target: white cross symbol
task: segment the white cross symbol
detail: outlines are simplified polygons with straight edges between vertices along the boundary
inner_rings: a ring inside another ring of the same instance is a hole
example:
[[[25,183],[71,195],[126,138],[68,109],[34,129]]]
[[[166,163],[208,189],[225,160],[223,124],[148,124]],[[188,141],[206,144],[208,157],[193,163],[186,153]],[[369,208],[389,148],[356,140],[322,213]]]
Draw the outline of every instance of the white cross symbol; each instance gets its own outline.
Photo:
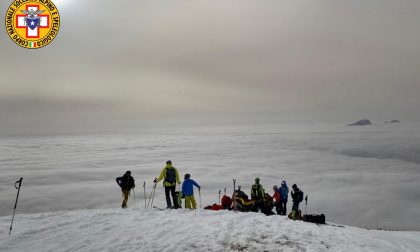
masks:
[[[38,15],[39,19],[40,17],[40,22],[39,26],[32,30],[27,27],[24,20],[26,16],[26,15],[21,14],[23,15],[16,15],[16,28],[25,28],[26,30],[26,38],[39,38],[39,29],[42,28],[49,28],[49,16],[47,15]],[[26,5],[26,10],[37,10],[39,9],[39,5]],[[34,21],[32,21],[30,25],[35,25]]]

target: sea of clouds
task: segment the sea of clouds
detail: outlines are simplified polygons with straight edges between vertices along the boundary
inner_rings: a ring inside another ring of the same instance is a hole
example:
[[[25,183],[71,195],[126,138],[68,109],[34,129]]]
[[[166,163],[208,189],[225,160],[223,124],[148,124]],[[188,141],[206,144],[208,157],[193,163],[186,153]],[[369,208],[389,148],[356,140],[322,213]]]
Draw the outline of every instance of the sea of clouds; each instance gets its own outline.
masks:
[[[115,182],[115,178],[122,175],[126,170],[131,170],[136,182],[135,198],[137,204],[144,204],[143,181],[146,181],[147,198],[150,194],[153,179],[158,176],[166,160],[171,159],[182,175],[188,172],[202,187],[202,206],[218,202],[218,191],[227,188],[227,193],[232,194],[232,179],[236,178],[238,183],[248,195],[255,177],[259,177],[267,192],[272,193],[272,186],[286,180],[290,186],[295,182],[308,196],[308,213],[325,213],[328,221],[364,227],[404,230],[420,230],[420,187],[420,123],[378,124],[367,126],[347,126],[335,124],[280,124],[148,129],[121,133],[59,136],[0,138],[0,216],[10,215],[13,209],[16,192],[13,185],[20,177],[24,178],[17,213],[51,212],[61,210],[119,207],[121,199],[120,189]],[[164,190],[160,183],[156,191],[155,205],[165,207]]]

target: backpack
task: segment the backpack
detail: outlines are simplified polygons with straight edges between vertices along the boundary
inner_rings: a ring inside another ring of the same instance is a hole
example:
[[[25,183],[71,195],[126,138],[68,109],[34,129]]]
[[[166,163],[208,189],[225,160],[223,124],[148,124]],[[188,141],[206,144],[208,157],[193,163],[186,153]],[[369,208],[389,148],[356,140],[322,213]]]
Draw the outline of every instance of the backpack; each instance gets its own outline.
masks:
[[[224,210],[225,209],[230,209],[232,204],[232,199],[229,197],[225,195],[224,195],[221,200],[221,204]]]
[[[130,190],[135,187],[134,183],[134,179],[130,176],[124,175],[124,176],[117,178],[117,182],[122,189],[126,190]]]
[[[166,176],[165,181],[171,183],[175,183],[176,181],[176,173],[175,168],[166,168]]]
[[[303,201],[304,197],[304,193],[301,191],[298,192],[298,196],[297,200],[299,203]]]
[[[326,224],[326,222],[325,215],[323,214],[318,215],[312,214],[308,214],[310,215],[304,215],[303,217],[303,221],[308,222],[319,224]]]

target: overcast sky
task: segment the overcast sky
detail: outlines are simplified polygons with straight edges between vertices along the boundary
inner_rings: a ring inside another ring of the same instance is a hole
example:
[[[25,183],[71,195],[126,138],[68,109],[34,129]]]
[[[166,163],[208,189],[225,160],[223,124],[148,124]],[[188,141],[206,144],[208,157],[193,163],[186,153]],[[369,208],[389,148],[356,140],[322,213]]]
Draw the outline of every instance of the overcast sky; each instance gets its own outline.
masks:
[[[162,1],[56,0],[61,16],[61,27],[57,38],[45,48],[34,50],[22,49],[9,39],[3,27],[0,39],[0,134],[13,134],[76,128],[92,130],[96,127],[120,127],[126,125],[181,123],[288,121],[326,120],[347,123],[364,118],[379,120],[397,119],[411,121],[420,120],[420,2],[416,0],[358,0],[346,1],[284,0],[266,1],[226,0],[166,0]],[[3,16],[11,1],[1,1],[0,9]]]

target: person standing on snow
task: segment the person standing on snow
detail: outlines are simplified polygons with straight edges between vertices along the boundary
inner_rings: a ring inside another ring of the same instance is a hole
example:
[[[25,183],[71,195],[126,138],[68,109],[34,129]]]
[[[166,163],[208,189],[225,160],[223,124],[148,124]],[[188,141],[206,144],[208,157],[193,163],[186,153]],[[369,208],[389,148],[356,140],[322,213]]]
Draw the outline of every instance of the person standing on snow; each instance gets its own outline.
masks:
[[[179,208],[178,202],[176,194],[176,183],[181,184],[178,171],[175,167],[172,166],[172,162],[173,161],[169,160],[166,163],[166,167],[162,169],[162,170],[159,177],[154,179],[154,183],[159,183],[163,178],[164,180],[163,184],[165,188],[165,194],[166,198],[167,208],[172,208],[170,194],[172,197],[174,208]]]
[[[116,181],[122,190],[123,199],[121,207],[124,208],[128,207],[127,206],[128,197],[129,197],[131,189],[134,189],[135,185],[135,183],[134,179],[131,175],[131,171],[126,171],[126,173],[121,177],[116,178]]]
[[[275,201],[274,204],[276,208],[276,211],[278,215],[281,215],[283,211],[282,206],[281,195],[280,193],[277,185],[276,184],[273,188],[274,194],[272,197],[274,200]]]
[[[264,199],[265,192],[263,187],[260,183],[260,179],[259,178],[255,178],[255,184],[252,185],[251,192],[251,199],[254,200],[254,211],[258,212],[257,211],[262,208]]]
[[[279,189],[281,201],[282,208],[282,212],[281,215],[286,215],[287,209],[288,196],[289,192],[289,188],[287,186],[286,181],[282,181],[281,186]]]
[[[192,210],[195,209],[196,209],[196,203],[193,192],[193,186],[196,186],[200,192],[201,187],[194,181],[195,180],[190,179],[191,175],[187,173],[184,177],[184,181],[182,185],[182,193],[185,198],[185,207]]]
[[[299,205],[303,200],[303,192],[298,188],[296,184],[293,184],[292,189],[294,190],[291,192],[291,196],[293,200],[293,204],[292,208],[291,217],[293,220],[300,219],[301,219],[301,217],[299,209]]]

